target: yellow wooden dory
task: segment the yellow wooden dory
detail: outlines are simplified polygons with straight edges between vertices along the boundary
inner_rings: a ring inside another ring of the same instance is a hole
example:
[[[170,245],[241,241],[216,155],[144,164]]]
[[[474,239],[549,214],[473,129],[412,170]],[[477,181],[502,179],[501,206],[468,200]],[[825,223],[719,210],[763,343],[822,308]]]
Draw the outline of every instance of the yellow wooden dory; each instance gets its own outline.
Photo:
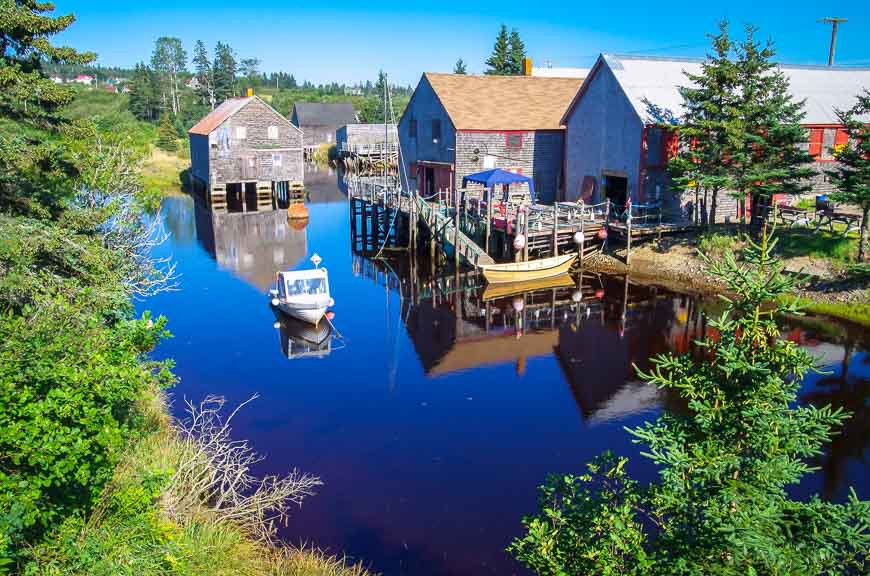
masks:
[[[487,301],[525,293],[533,292],[539,290],[559,288],[566,288],[574,286],[575,282],[571,276],[565,274],[546,278],[518,282],[504,283],[488,284],[482,295],[483,300]]]
[[[501,283],[518,282],[553,277],[568,273],[577,255],[574,253],[523,262],[486,265],[478,265],[488,283]]]

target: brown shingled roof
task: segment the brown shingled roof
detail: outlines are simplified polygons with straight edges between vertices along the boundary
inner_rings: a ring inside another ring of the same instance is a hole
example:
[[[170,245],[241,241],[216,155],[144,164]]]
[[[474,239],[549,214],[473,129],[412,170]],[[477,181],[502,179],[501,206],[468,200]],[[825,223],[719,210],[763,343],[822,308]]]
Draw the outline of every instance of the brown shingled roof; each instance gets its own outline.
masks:
[[[457,130],[536,130],[561,128],[561,118],[583,82],[582,78],[557,78],[522,76],[461,75],[453,74],[425,73],[425,77],[433,88]]]
[[[207,136],[216,129],[226,120],[244,107],[248,103],[255,97],[242,97],[230,99],[225,101],[203,118],[189,130],[189,134],[194,134]]]

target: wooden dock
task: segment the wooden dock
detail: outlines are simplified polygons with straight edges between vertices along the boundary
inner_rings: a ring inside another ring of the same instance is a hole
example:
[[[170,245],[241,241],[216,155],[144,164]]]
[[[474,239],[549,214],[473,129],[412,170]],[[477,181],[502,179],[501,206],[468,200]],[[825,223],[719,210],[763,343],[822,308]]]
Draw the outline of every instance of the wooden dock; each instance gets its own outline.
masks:
[[[352,246],[359,253],[382,252],[389,249],[425,250],[428,245],[431,260],[435,261],[440,248],[441,261],[452,260],[456,267],[463,263],[474,268],[498,262],[520,262],[573,253],[579,254],[581,258],[602,250],[609,238],[624,240],[630,249],[632,240],[691,230],[692,224],[663,222],[661,208],[646,206],[633,207],[631,218],[613,207],[609,201],[594,205],[560,202],[550,205],[505,202],[489,208],[490,214],[485,214],[482,190],[442,191],[428,198],[400,191],[397,178],[376,177],[359,178],[349,189]]]

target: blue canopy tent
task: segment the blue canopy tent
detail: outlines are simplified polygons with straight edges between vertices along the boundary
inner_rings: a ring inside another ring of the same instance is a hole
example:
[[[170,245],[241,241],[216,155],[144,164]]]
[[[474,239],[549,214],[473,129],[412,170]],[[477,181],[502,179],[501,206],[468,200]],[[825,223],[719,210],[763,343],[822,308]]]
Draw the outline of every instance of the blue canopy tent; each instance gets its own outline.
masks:
[[[480,172],[463,177],[462,182],[463,189],[470,182],[484,185],[489,191],[486,204],[487,206],[485,251],[488,255],[490,251],[490,243],[492,215],[492,204],[491,199],[493,191],[496,185],[503,185],[508,188],[511,184],[523,183],[527,183],[529,188],[530,197],[533,204],[535,201],[535,196],[533,180],[531,177],[525,176],[497,168]]]
[[[469,182],[482,184],[487,188],[491,190],[497,185],[507,185],[519,183],[528,183],[532,203],[535,201],[535,196],[533,178],[496,168],[480,172],[463,177],[462,181],[463,189]]]

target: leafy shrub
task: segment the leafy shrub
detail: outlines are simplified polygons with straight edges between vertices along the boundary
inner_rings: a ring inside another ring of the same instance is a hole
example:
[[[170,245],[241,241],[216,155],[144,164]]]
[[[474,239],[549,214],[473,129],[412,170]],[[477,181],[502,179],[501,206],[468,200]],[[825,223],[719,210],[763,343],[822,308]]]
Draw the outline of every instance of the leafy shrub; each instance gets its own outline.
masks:
[[[698,250],[703,253],[711,257],[718,258],[723,257],[725,253],[733,252],[739,248],[740,242],[738,238],[733,234],[715,232],[717,233],[705,233],[700,236],[698,242]]]
[[[167,365],[145,362],[142,356],[164,333],[164,320],[152,321],[146,316],[141,319],[121,322],[110,328],[97,316],[80,314],[68,305],[45,305],[37,313],[24,316],[5,313],[0,319],[0,487],[0,532],[6,536],[14,548],[41,535],[55,523],[91,505],[109,479],[130,437],[139,433],[145,423],[136,406],[147,389],[171,384],[172,378]]]

